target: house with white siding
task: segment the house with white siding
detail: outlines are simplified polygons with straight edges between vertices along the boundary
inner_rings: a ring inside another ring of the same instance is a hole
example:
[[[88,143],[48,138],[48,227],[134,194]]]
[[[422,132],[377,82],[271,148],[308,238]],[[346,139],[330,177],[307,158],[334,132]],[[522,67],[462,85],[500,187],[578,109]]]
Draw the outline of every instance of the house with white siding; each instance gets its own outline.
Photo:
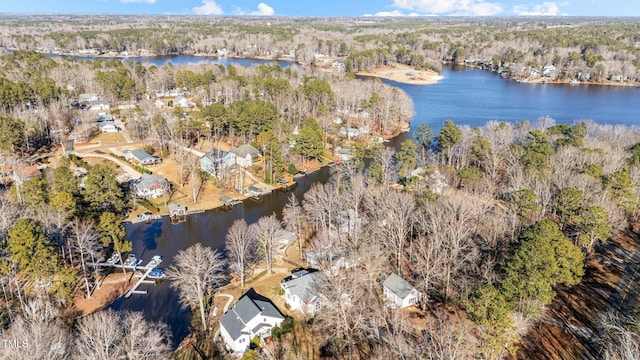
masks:
[[[396,307],[403,308],[418,304],[421,298],[421,293],[407,282],[406,280],[395,274],[391,274],[383,283],[383,290],[384,296],[390,300]]]
[[[237,354],[241,354],[249,350],[251,339],[257,336],[262,340],[271,336],[271,331],[275,326],[279,326],[285,318],[271,301],[255,292],[252,288],[245,293],[220,319],[220,334],[224,342],[227,349]]]
[[[291,310],[296,310],[301,312],[305,315],[312,315],[320,310],[320,306],[316,285],[317,280],[320,273],[303,269],[293,272],[292,275],[286,278],[282,281],[281,286],[284,292],[285,301]]]

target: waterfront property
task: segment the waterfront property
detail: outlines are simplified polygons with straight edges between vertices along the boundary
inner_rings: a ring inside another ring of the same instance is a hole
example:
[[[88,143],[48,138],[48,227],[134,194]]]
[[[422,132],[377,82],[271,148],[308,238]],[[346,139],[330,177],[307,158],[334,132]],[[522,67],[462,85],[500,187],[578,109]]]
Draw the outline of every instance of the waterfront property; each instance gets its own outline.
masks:
[[[232,166],[235,165],[235,155],[229,152],[217,149],[213,149],[203,155],[200,159],[200,165],[203,170],[219,179],[223,171],[223,170]]]
[[[383,293],[396,307],[403,308],[413,305],[416,305],[420,300],[422,294],[405,280],[396,274],[391,274],[383,283]]]
[[[260,159],[261,155],[260,151],[251,145],[246,144],[236,148],[232,148],[229,152],[218,149],[214,149],[204,154],[200,159],[200,165],[203,170],[219,179],[224,169],[233,167],[235,165],[245,168],[252,166],[257,161]]]
[[[311,271],[302,269],[294,272],[282,281],[281,286],[284,291],[285,303],[293,310],[301,311],[304,315],[312,315],[321,309],[319,304],[316,286],[316,282],[320,272]]]
[[[244,168],[250,167],[251,166],[258,161],[261,156],[262,156],[259,150],[249,144],[245,144],[236,148],[232,148],[229,153],[234,155],[236,164]]]
[[[228,350],[238,354],[246,352],[249,348],[251,339],[258,336],[261,340],[271,336],[271,331],[275,326],[279,326],[284,319],[284,317],[273,303],[268,299],[258,294],[251,287],[220,319],[220,333],[225,345]]]
[[[187,207],[175,204],[170,204],[168,205],[169,215],[170,217],[183,216],[187,214]]]
[[[164,177],[157,175],[144,174],[138,179],[130,181],[130,187],[135,194],[140,197],[145,198],[156,198],[161,196],[170,189],[171,185]]]

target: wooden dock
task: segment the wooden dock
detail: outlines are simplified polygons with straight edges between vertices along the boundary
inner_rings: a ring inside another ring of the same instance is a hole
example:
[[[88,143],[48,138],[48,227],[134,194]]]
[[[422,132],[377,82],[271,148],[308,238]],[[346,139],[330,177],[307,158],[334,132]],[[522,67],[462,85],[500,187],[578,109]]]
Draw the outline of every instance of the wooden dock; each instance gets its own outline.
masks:
[[[113,264],[105,263],[88,263],[87,266],[100,267],[121,268],[123,267],[128,270],[134,271],[137,270],[141,270],[145,271],[144,273],[138,280],[134,285],[123,297],[128,298],[134,294],[141,294],[146,295],[148,291],[144,290],[137,290],[140,285],[145,284],[155,284],[155,280],[146,280],[151,271],[158,267],[159,264],[162,263],[162,258],[159,256],[154,256],[151,261],[144,266],[131,266],[123,265],[118,262]]]

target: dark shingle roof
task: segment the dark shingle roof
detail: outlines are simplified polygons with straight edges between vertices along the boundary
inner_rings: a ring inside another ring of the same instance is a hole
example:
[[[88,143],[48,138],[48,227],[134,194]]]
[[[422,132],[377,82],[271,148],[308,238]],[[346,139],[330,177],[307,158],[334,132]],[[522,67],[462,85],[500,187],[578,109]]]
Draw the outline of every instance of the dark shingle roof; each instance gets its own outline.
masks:
[[[285,319],[274,305],[267,301],[255,300],[250,297],[251,294],[257,294],[251,289],[246,293],[235,303],[233,307],[224,314],[220,319],[220,323],[226,330],[234,341],[242,335],[247,323],[257,316],[267,316]]]

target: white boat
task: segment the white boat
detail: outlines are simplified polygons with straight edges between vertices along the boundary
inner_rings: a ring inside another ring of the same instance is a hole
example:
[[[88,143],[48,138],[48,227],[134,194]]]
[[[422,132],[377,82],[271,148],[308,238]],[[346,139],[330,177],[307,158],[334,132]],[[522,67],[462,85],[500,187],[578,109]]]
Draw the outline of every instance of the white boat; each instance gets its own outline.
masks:
[[[162,261],[162,256],[158,255],[154,255],[151,260],[146,266],[147,268],[150,267],[155,267],[161,263]]]
[[[110,265],[115,265],[120,262],[120,258],[118,253],[116,252],[114,252],[110,258],[106,260],[106,263]]]
[[[138,259],[137,258],[135,254],[131,253],[130,253],[127,258],[124,262],[124,266],[135,266],[134,263],[136,263]]]

